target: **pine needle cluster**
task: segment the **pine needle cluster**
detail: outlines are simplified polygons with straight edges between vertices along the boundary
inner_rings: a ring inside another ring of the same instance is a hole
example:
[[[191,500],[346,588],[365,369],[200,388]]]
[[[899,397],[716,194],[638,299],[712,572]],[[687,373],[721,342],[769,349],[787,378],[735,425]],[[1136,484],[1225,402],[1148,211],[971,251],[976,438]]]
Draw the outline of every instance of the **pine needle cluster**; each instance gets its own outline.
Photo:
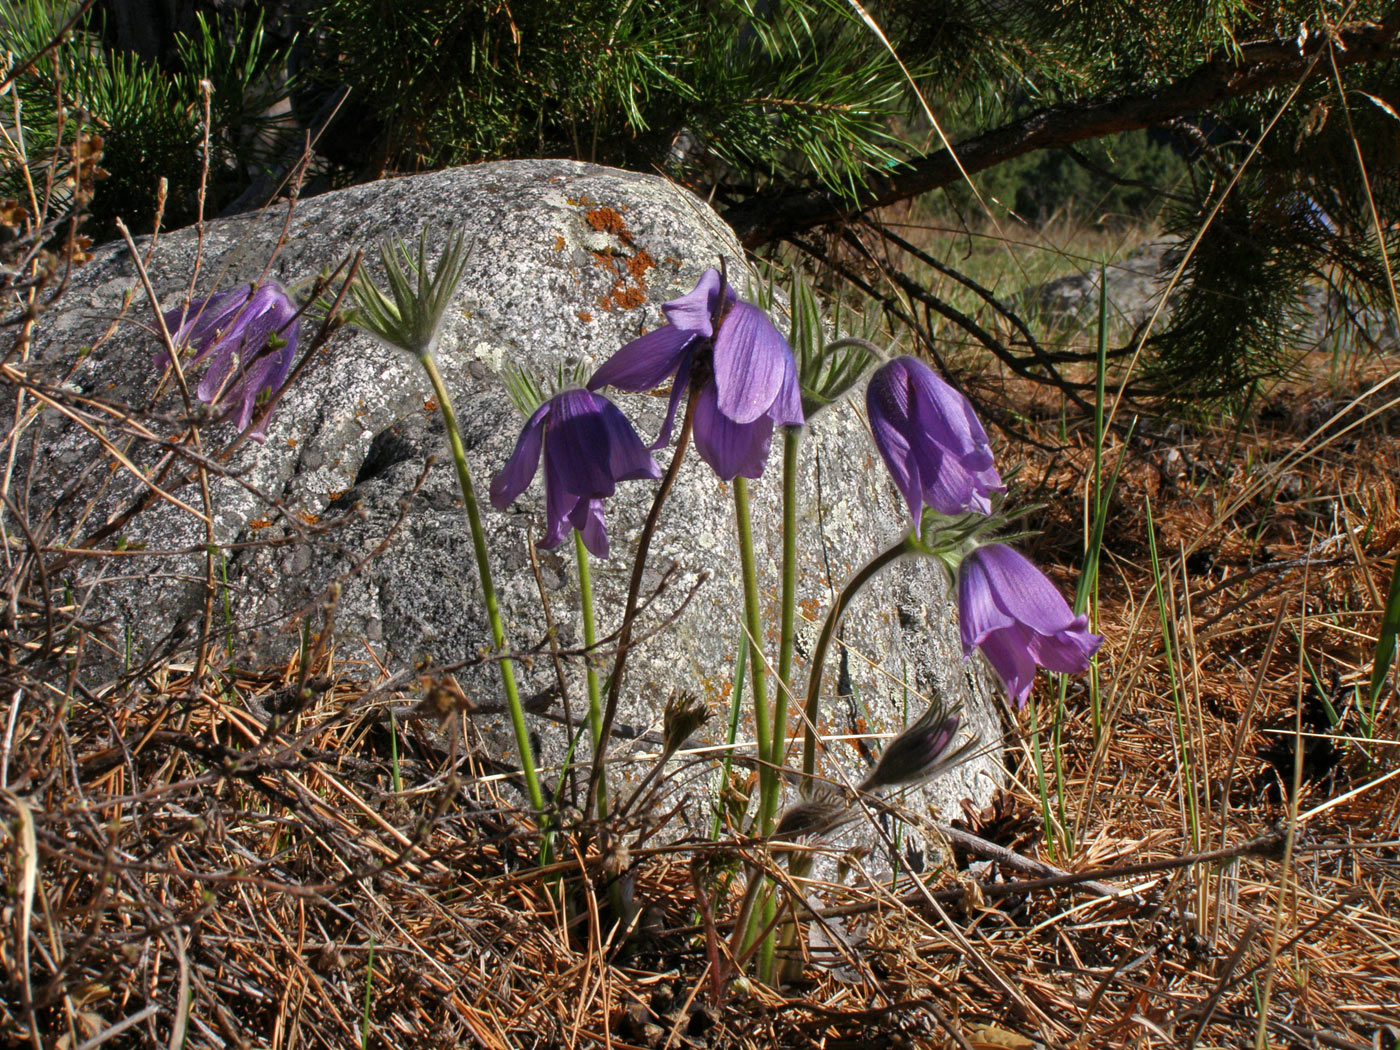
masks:
[[[521,5],[430,0],[416,4],[386,5],[376,0],[321,0],[314,13],[321,50],[318,75],[328,82],[354,84],[370,135],[358,141],[373,148],[362,162],[379,170],[416,170],[502,157],[563,156],[643,170],[668,170],[707,182],[814,182],[845,191],[906,155],[891,129],[892,120],[909,111],[910,98],[902,72],[848,5],[834,0],[794,0],[780,4],[759,0],[589,0]]]
[[[291,124],[275,111],[294,85],[285,73],[287,53],[270,45],[261,15],[249,18],[236,13],[222,20],[198,16],[194,34],[176,36],[174,68],[105,46],[100,21],[90,14],[66,34],[61,32],[72,14],[68,5],[50,0],[18,0],[0,7],[0,52],[9,52],[11,67],[39,55],[14,80],[23,149],[7,151],[0,166],[0,194],[21,199],[55,149],[80,134],[100,134],[105,145],[102,164],[109,176],[90,204],[87,232],[98,240],[113,237],[118,216],[135,230],[149,229],[159,210],[167,226],[186,225],[197,217],[201,187],[211,216],[236,196],[281,147]],[[209,101],[207,128],[203,98],[207,89]]]

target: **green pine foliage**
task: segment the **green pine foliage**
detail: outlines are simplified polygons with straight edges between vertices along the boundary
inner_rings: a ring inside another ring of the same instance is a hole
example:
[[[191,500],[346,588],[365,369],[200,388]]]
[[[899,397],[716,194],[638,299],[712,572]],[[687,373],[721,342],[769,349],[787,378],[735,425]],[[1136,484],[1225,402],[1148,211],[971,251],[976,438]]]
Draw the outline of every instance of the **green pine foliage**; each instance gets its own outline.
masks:
[[[54,147],[83,132],[102,136],[102,166],[107,173],[89,209],[86,232],[98,240],[113,237],[118,216],[135,231],[150,230],[157,211],[160,179],[166,179],[164,221],[167,226],[186,225],[196,217],[205,167],[202,80],[212,87],[206,213],[216,215],[282,147],[285,120],[269,113],[287,96],[290,85],[283,73],[285,55],[267,46],[261,16],[247,20],[236,14],[223,23],[199,17],[196,35],[178,39],[179,65],[172,72],[132,55],[105,51],[93,21],[86,21],[16,80],[24,142],[23,152],[7,153],[5,170],[0,171],[0,194],[24,197],[26,164],[35,183],[44,184],[41,171]],[[72,11],[58,0],[21,0],[0,8],[0,48],[18,59],[39,53],[55,38]]]
[[[1210,63],[1243,57],[1249,40],[1285,56],[1333,31],[1340,8],[1310,0],[1053,0],[1043,3],[960,0],[499,0],[307,0],[298,11],[297,84],[288,75],[292,54],[269,45],[260,15],[202,21],[165,66],[107,52],[90,21],[15,80],[22,145],[0,157],[0,196],[24,197],[27,173],[37,185],[50,156],[83,132],[102,136],[107,180],[98,183],[86,231],[98,240],[112,235],[117,215],[138,231],[153,221],[159,178],[167,179],[166,226],[193,221],[204,185],[207,215],[217,214],[300,140],[328,99],[340,100],[339,117],[317,141],[317,170],[329,185],[483,160],[564,156],[673,176],[728,208],[838,198],[834,218],[886,173],[898,180],[950,141],[966,143],[1033,116],[1046,122],[1072,120],[1078,106],[1150,99]],[[1186,268],[1166,329],[1152,337],[1143,390],[1166,396],[1231,398],[1294,361],[1308,326],[1295,323],[1309,286],[1326,285],[1361,309],[1385,305],[1388,278],[1376,229],[1400,214],[1400,94],[1392,60],[1348,68],[1339,83],[1324,63],[1285,107],[1291,84],[1234,98],[1150,129],[1121,132],[1110,118],[1073,146],[1017,154],[975,175],[981,198],[1033,225],[1057,216],[1110,227],[1151,220],[1192,237],[1214,210],[1235,171],[1248,168]],[[14,57],[39,53],[74,9],[73,0],[15,0],[0,6],[0,45]],[[1345,7],[1349,20],[1380,20],[1394,7],[1388,0],[1360,0]],[[960,217],[976,216],[980,196],[950,184],[945,200]],[[212,84],[208,157],[200,82]],[[298,116],[278,117],[295,99]],[[1358,142],[1369,174],[1360,178]]]
[[[814,181],[846,190],[904,155],[890,130],[892,118],[908,110],[909,97],[901,73],[847,4],[834,0],[795,0],[783,4],[750,0],[584,0],[516,5],[433,0],[412,4],[386,4],[379,0],[322,0],[314,12],[322,50],[320,75],[328,82],[353,85],[373,136],[364,141],[365,163],[377,170],[416,170],[502,157],[564,156],[644,170],[694,165],[707,182]]]
[[[1178,148],[1147,131],[1133,131],[1083,143],[1072,152],[1060,150],[1027,154],[982,173],[975,182],[983,198],[1007,208],[1021,221],[1035,226],[1056,219],[1069,219],[1089,226],[1112,228],[1155,221],[1168,201],[1187,183],[1189,163]],[[976,200],[965,183],[947,189],[947,200],[958,214],[967,215],[976,207]]]
[[[1167,209],[1168,228],[1189,240],[1255,142],[1264,143],[1201,240],[1186,269],[1168,330],[1152,341],[1151,386],[1167,399],[1209,398],[1236,402],[1258,379],[1284,375],[1317,335],[1316,297],[1323,289],[1333,303],[1345,340],[1364,347],[1377,318],[1391,312],[1390,286],[1375,220],[1386,226],[1390,273],[1400,270],[1400,239],[1394,236],[1394,218],[1400,211],[1400,89],[1388,70],[1354,72],[1342,93],[1331,78],[1321,76],[1307,83],[1266,138],[1263,128],[1286,99],[1281,91],[1246,100],[1219,111],[1205,155],[1192,167],[1195,183],[1190,198]],[[1365,163],[1366,178],[1358,164],[1358,149]]]
[[[1150,343],[1144,392],[1170,401],[1237,400],[1256,380],[1285,373],[1317,331],[1306,316],[1321,286],[1342,298],[1354,318],[1367,308],[1388,308],[1390,291],[1375,222],[1390,223],[1391,272],[1400,258],[1393,222],[1400,209],[1400,94],[1393,61],[1352,68],[1337,79],[1324,58],[1290,102],[1292,84],[1235,98],[1208,110],[1182,113],[1172,126],[1083,140],[1075,149],[1022,154],[974,177],[981,194],[1032,225],[1065,214],[1092,224],[1155,219],[1189,242],[1212,214],[1232,176],[1243,166],[1244,175],[1204,235],[1185,271],[1165,327]],[[1002,4],[976,0],[890,0],[874,7],[906,59],[927,74],[920,81],[952,142],[967,140],[1035,113],[1066,120],[1077,104],[1143,97],[1183,81],[1210,61],[1239,57],[1245,41],[1273,40],[1282,56],[1328,32],[1332,20],[1376,21],[1393,16],[1393,4],[1377,0],[1332,6],[1301,0],[1261,6],[1244,0],[1064,0],[1045,4]],[[957,215],[975,215],[977,201],[964,185],[944,191]],[[1358,143],[1369,175],[1363,181],[1357,155]]]
[[[1279,196],[1268,193],[1258,180],[1250,179],[1209,224],[1189,260],[1169,329],[1151,341],[1152,355],[1147,370],[1149,386],[1170,400],[1187,401],[1203,398],[1226,402],[1246,392],[1256,380],[1278,377],[1287,371],[1300,336],[1306,331],[1308,319],[1302,301],[1306,279],[1312,275],[1323,229],[1305,197],[1296,194]],[[1193,211],[1177,210],[1178,232],[1188,244],[1199,224]],[[1168,253],[1168,265],[1179,264],[1181,252]]]

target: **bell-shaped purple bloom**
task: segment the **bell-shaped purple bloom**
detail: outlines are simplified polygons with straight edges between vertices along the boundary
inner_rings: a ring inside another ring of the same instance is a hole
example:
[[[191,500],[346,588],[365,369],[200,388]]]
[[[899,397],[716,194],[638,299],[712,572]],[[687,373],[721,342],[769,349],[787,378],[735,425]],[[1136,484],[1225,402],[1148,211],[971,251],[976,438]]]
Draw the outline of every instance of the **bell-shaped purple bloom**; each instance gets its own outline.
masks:
[[[542,405],[529,419],[507,464],[491,483],[490,498],[495,509],[503,510],[529,487],[543,454],[545,470],[547,530],[539,546],[551,549],[560,543],[571,525],[579,531],[588,550],[598,557],[608,558],[609,546],[605,529],[603,499],[613,496],[618,481],[660,477],[661,471],[621,411],[607,399],[588,390],[575,389],[561,392]]]
[[[1104,639],[1088,630],[1086,615],[1074,616],[1058,589],[1031,561],[1007,545],[994,543],[979,547],[965,557],[958,571],[957,596],[962,641],[965,655],[979,646],[1019,707],[1027,701],[1037,665],[1062,673],[1082,673]]]
[[[986,433],[967,399],[934,373],[927,365],[912,356],[901,356],[879,367],[867,386],[867,412],[875,443],[894,481],[908,503],[918,536],[923,506],[949,516],[970,511],[990,513],[990,495],[1006,491],[996,469]]]
[[[256,287],[247,284],[191,303],[187,308],[168,311],[163,318],[177,348],[192,347],[196,352],[188,364],[196,365],[209,358],[208,366],[196,389],[196,396],[206,404],[224,406],[240,431],[247,428],[262,393],[275,393],[287,379],[296,356],[298,336],[298,307],[278,283],[269,281]],[[163,351],[155,355],[156,368],[169,367],[169,354]],[[260,442],[265,439],[266,420],[250,437]]]
[[[682,397],[695,385],[694,437],[697,450],[723,480],[760,477],[765,467],[774,426],[804,424],[796,365],[790,348],[763,311],[739,299],[716,269],[707,269],[691,293],[662,305],[668,323],[624,346],[597,370],[587,385],[591,391],[607,385],[629,392],[645,392],[672,378],[672,389],[666,415],[654,449],[669,443],[675,416]]]

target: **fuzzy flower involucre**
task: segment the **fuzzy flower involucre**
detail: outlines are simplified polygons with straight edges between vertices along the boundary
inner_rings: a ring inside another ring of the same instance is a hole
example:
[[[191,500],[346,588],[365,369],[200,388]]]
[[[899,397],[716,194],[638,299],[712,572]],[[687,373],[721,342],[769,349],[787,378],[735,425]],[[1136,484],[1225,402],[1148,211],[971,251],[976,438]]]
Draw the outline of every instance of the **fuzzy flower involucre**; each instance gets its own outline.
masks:
[[[693,430],[697,451],[722,480],[762,477],[774,426],[804,424],[797,371],[791,349],[762,310],[738,299],[717,269],[707,269],[691,293],[662,305],[668,323],[625,345],[596,371],[588,385],[591,391],[607,385],[629,392],[649,391],[671,377],[672,387],[666,418],[653,449],[669,443],[675,414],[683,396],[693,388],[695,403]]]
[[[918,536],[923,506],[949,516],[969,511],[990,513],[990,495],[1006,491],[995,467],[987,436],[968,400],[915,357],[901,356],[877,368],[867,387],[867,411],[874,441],[895,483],[907,501]]]
[[[529,487],[543,455],[545,475],[547,529],[540,547],[553,548],[562,541],[569,527],[577,528],[588,550],[599,558],[608,558],[609,546],[605,527],[603,499],[613,496],[618,481],[661,477],[659,468],[621,411],[605,398],[588,390],[575,389],[561,392],[539,407],[528,420],[506,465],[491,483],[490,498],[495,509],[503,510]]]
[[[248,427],[262,393],[274,394],[286,381],[296,356],[298,338],[297,305],[277,282],[266,282],[258,286],[245,285],[190,303],[187,308],[168,311],[163,317],[177,349],[193,348],[195,353],[188,363],[192,367],[208,359],[208,365],[194,393],[204,403],[223,407],[241,432]],[[168,352],[162,351],[155,356],[155,367],[164,368],[171,364]],[[260,443],[265,439],[266,420],[249,436]]]
[[[994,542],[977,548],[963,559],[957,575],[957,601],[964,654],[969,656],[973,648],[979,646],[1019,707],[1025,703],[1031,689],[1037,665],[1061,673],[1082,673],[1104,639],[1088,630],[1087,615],[1075,616],[1056,587],[1033,563],[1009,546]]]

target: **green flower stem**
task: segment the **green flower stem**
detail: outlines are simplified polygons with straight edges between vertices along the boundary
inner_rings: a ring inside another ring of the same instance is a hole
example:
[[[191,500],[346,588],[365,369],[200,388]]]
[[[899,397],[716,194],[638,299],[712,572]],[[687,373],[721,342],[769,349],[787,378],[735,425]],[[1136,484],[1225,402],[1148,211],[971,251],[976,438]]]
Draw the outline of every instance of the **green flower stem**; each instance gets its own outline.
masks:
[[[781,617],[777,680],[771,729],[771,748],[766,760],[777,770],[785,765],[787,741],[787,710],[793,682],[792,669],[794,655],[797,577],[797,547],[798,471],[799,453],[803,432],[801,427],[784,428],[782,494]],[[761,796],[760,831],[765,834],[771,832],[775,820],[779,791],[775,790],[769,795]]]
[[[867,583],[886,567],[903,556],[918,551],[911,532],[889,548],[877,554],[850,578],[839,593],[829,609],[821,631],[810,667],[805,707],[805,730],[803,760],[804,792],[811,792],[815,773],[817,744],[816,732],[824,667],[836,628],[850,603]]]
[[[594,802],[600,793],[604,776],[604,758],[618,704],[640,593],[642,579],[651,542],[663,507],[674,483],[688,448],[693,428],[696,399],[693,395],[688,398],[685,413],[671,461],[659,487],[638,541],[621,625],[619,629],[613,667],[608,680],[608,689],[599,736],[601,743],[595,750],[590,778],[588,801],[585,812],[592,811]]]
[[[767,669],[762,658],[762,630],[747,478],[740,476],[733,480],[733,490],[744,601],[744,626],[753,652],[750,662],[750,678],[759,763],[760,801],[760,834],[766,834],[769,830],[762,822],[763,813],[768,809],[769,796],[777,794],[778,782],[775,769],[770,763],[772,749],[767,692]]]
[[[463,445],[449,394],[430,352],[423,352],[418,355],[431,383],[446,425],[447,435],[467,513],[488,619],[491,627],[494,648],[503,654],[506,647],[504,626],[491,573],[485,536]],[[502,654],[498,662],[530,804],[542,821],[545,807],[511,660]],[[544,852],[549,853],[547,837]]]
[[[580,591],[580,600],[585,650],[585,667],[589,706],[588,715],[594,754],[601,750],[602,706],[600,683],[592,662],[594,648],[596,644],[596,625],[588,553],[578,530],[573,532]],[[606,783],[600,785],[597,797],[597,814],[600,819],[606,817],[608,807]]]
[[[748,650],[747,634],[740,632],[732,681],[730,704],[726,733],[726,746],[715,797],[713,817],[710,838],[715,841],[719,838],[722,828],[725,798],[729,786],[732,767],[732,758],[743,701],[743,686]]]
[[[1037,784],[1037,789],[1041,803],[1046,847],[1053,859],[1056,855],[1055,820],[1051,808],[1038,722],[1038,707],[1036,699],[1032,696],[1029,700],[1031,736],[1030,745]]]
[[[738,476],[732,481],[744,598],[744,628],[754,656],[749,662],[759,769],[759,809],[757,830],[761,835],[770,833],[781,785],[772,756],[781,745],[772,738],[767,696],[767,670],[762,655],[762,629],[747,477]],[[771,929],[776,906],[773,887],[764,884],[758,889],[760,906],[751,913],[743,944],[745,949],[749,948],[762,931]],[[758,976],[766,982],[772,980],[772,966],[776,937],[770,931],[758,948]],[[756,870],[751,877],[761,883],[767,883],[766,877]]]

